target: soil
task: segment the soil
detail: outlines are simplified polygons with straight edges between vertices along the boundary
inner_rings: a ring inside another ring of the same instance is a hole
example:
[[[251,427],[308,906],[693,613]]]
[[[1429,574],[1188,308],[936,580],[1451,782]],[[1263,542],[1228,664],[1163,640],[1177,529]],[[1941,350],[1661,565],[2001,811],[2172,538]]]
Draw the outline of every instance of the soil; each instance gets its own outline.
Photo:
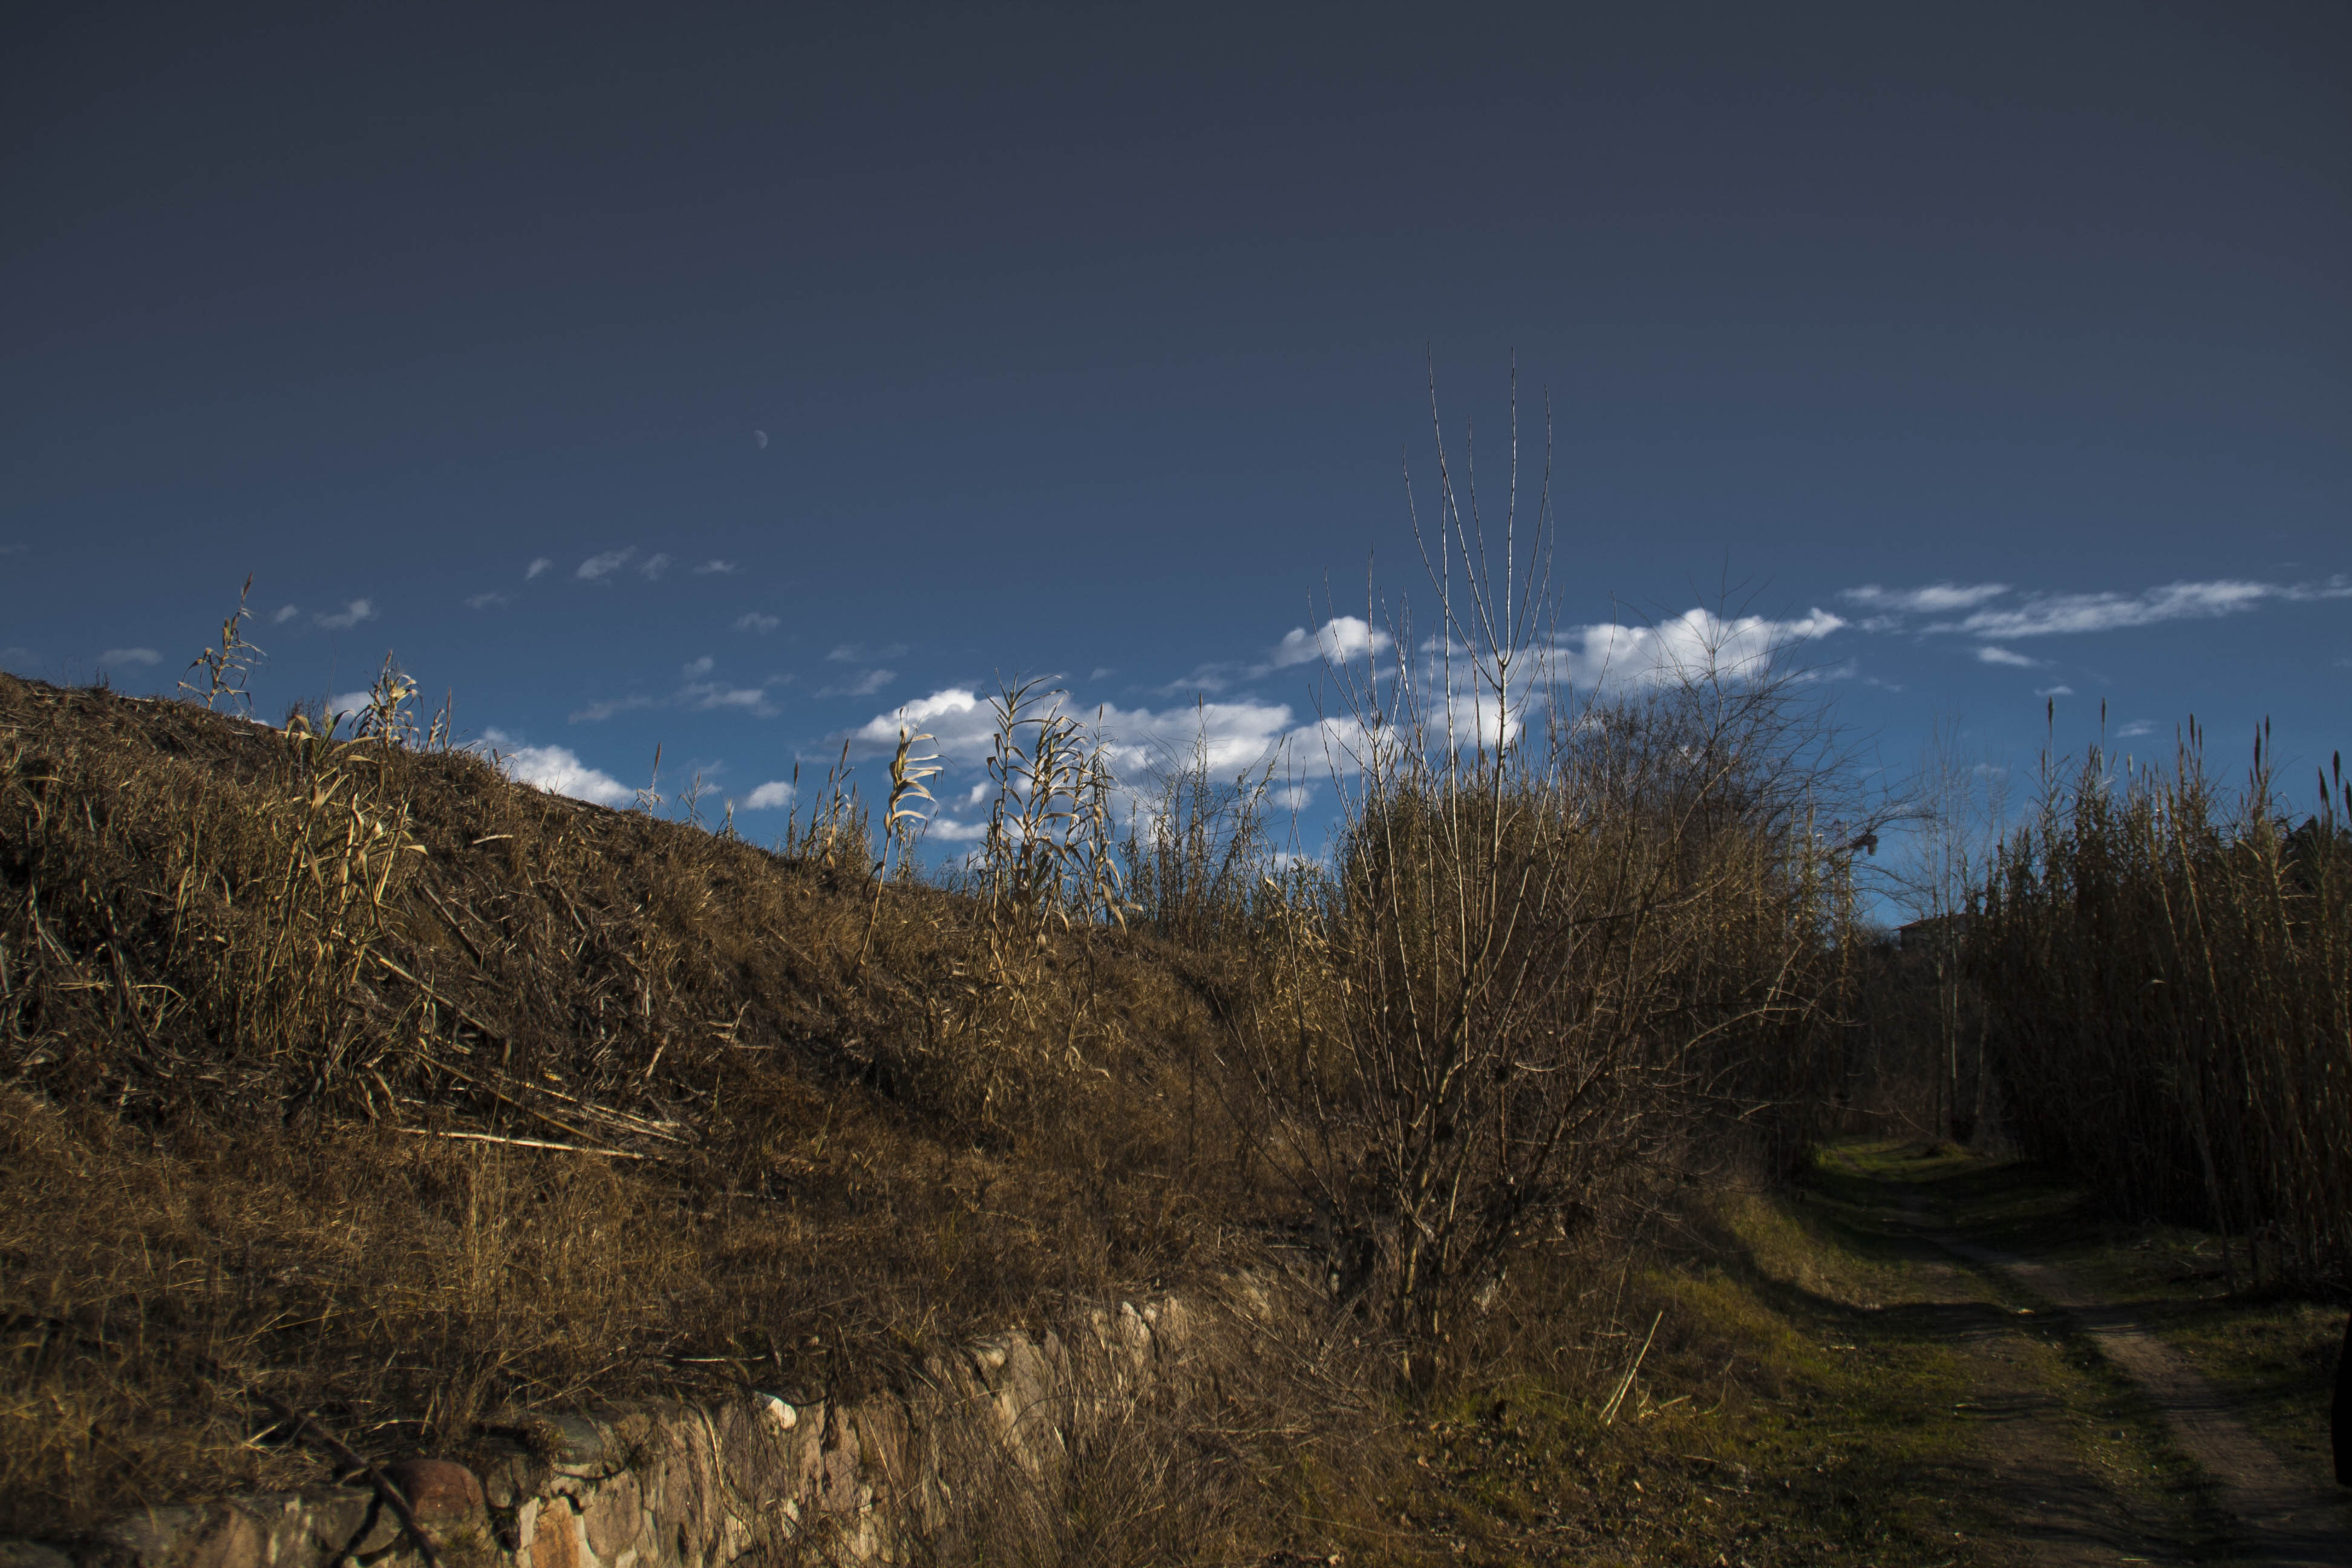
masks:
[[[2012,1511],[2008,1531],[2020,1562],[2041,1564],[2197,1560],[2273,1564],[2280,1568],[2352,1568],[2352,1512],[2343,1495],[2315,1487],[2234,1415],[2224,1394],[2179,1352],[2147,1329],[2129,1303],[2105,1300],[2061,1266],[1973,1240],[1934,1212],[1930,1194],[1914,1187],[1895,1194],[1908,1227],[1968,1268],[1922,1262],[1919,1274],[1935,1281],[1986,1392],[1977,1414],[1987,1426],[1986,1453],[1999,1479],[1995,1493]],[[2084,1339],[2158,1418],[2172,1448],[2194,1468],[2187,1479],[2199,1495],[2189,1510],[2187,1538],[2132,1508],[2127,1489],[2082,1457],[2082,1446],[2046,1380],[2021,1373],[2029,1338],[2054,1331]],[[2038,1303],[2021,1310],[1995,1300],[2020,1291]]]

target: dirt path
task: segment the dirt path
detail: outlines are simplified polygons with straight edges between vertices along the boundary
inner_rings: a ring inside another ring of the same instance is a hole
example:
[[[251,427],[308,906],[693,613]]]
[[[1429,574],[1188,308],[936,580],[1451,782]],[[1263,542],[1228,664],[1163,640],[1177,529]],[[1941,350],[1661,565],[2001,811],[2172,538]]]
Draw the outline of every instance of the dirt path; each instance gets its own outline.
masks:
[[[1932,1218],[1927,1195],[1914,1188],[1895,1194],[1916,1235],[1969,1265],[2002,1275],[2065,1314],[2159,1415],[2174,1443],[2210,1479],[2215,1501],[2236,1523],[2231,1561],[2284,1568],[2352,1568],[2352,1511],[2341,1498],[2307,1485],[2231,1413],[2223,1395],[2181,1355],[2137,1322],[2128,1306],[2106,1302],[2058,1266],[1979,1244]],[[1989,1374],[1986,1409],[1999,1414],[2010,1494],[2017,1500],[2049,1499],[2047,1507],[2023,1510],[2016,1521],[2017,1544],[2037,1563],[2163,1561],[2167,1550],[2120,1510],[2118,1496],[2093,1476],[2050,1418],[2047,1394],[2018,1403],[2019,1379],[2009,1374],[2021,1337],[2011,1311],[1989,1301],[1983,1281],[1957,1268],[1935,1271],[1962,1304],[1990,1307],[2009,1321],[1967,1347]],[[1854,1175],[1868,1177],[1859,1165],[1846,1162]]]
[[[2352,1514],[2339,1499],[2307,1487],[2229,1410],[2225,1398],[2183,1357],[2134,1320],[2129,1309],[2100,1301],[2060,1268],[1974,1244],[1955,1233],[1929,1232],[1929,1239],[1969,1262],[2005,1272],[2035,1294],[2067,1310],[2109,1361],[2132,1379],[2164,1418],[2176,1442],[2211,1479],[2221,1502],[2242,1530],[2244,1560],[2288,1568],[2352,1568]]]
[[[2076,1568],[2081,1565],[2171,1560],[2166,1550],[2149,1538],[2148,1521],[2129,1499],[2087,1461],[2069,1427],[2076,1418],[2061,1392],[2068,1376],[2051,1343],[2021,1331],[2013,1310],[1988,1299],[1981,1279],[1951,1262],[1925,1258],[1910,1267],[1915,1285],[1931,1300],[1889,1310],[1931,1314],[1948,1323],[1946,1342],[1965,1360],[1971,1397],[1950,1415],[1969,1427],[1975,1466],[1960,1481],[1977,1504],[2002,1517],[2002,1531],[1994,1540],[1976,1539],[1976,1555],[2027,1568]]]

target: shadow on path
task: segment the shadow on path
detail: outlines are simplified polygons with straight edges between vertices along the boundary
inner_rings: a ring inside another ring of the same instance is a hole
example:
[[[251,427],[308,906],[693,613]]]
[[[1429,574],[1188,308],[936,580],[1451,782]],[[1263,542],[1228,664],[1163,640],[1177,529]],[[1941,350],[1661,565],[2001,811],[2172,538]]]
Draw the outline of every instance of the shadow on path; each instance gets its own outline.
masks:
[[[1844,1176],[1890,1194],[1903,1208],[1922,1239],[1977,1268],[1997,1271],[2066,1313],[2069,1327],[2087,1337],[2110,1364],[2130,1379],[2163,1419],[2178,1447],[2210,1478],[2214,1500],[2237,1524],[2231,1559],[2287,1568],[2352,1568],[2352,1512],[2341,1497],[2305,1482],[2236,1416],[2224,1395],[2183,1356],[2149,1331],[2130,1306],[2106,1301],[2059,1266],[1975,1240],[1929,1217],[1927,1194],[1919,1184],[1877,1179],[1842,1152],[1835,1153]],[[2004,1412],[2017,1431],[2054,1418],[2054,1410],[2033,1408],[2030,1400]],[[1954,1321],[1956,1333],[2014,1332],[2006,1310],[1984,1303],[1997,1326],[1979,1331],[1973,1319]],[[2110,1555],[2084,1561],[2115,1561]]]

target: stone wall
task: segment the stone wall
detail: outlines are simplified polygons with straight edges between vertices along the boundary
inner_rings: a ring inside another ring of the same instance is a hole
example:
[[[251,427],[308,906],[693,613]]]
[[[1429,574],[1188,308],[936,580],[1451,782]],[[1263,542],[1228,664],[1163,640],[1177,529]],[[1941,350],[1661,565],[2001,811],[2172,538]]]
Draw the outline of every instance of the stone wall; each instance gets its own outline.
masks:
[[[556,1416],[494,1434],[459,1458],[413,1458],[384,1467],[383,1474],[405,1497],[441,1568],[719,1568],[748,1559],[763,1563],[887,1563],[902,1562],[983,1511],[998,1521],[1031,1513],[1045,1527],[1089,1424],[1185,1383],[1205,1351],[1201,1322],[1171,1297],[1097,1313],[1068,1342],[1056,1332],[1009,1334],[926,1363],[915,1385],[848,1405],[795,1404],[758,1390],[724,1404],[656,1403],[604,1414]],[[425,1553],[370,1481],[145,1510],[87,1538],[69,1542],[0,1542],[0,1568],[425,1568]]]

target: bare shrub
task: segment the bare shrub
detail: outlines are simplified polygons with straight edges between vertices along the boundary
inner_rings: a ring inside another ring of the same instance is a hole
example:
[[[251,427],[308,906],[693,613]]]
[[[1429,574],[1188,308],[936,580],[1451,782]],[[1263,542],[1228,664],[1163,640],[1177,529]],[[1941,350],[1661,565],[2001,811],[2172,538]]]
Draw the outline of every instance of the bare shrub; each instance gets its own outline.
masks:
[[[1439,627],[1424,644],[1401,615],[1391,626],[1391,659],[1335,669],[1345,708],[1331,724],[1347,818],[1328,871],[1266,884],[1264,984],[1237,1031],[1263,1103],[1268,1159],[1312,1207],[1335,1295],[1361,1303],[1427,1375],[1458,1316],[1490,1289],[1514,1254],[1586,1218],[1610,1169],[1653,1152],[1676,1118],[1710,1106],[1740,1117],[1790,1110],[1784,1136],[1802,1139],[1822,1022],[1841,984],[1852,918],[1848,845],[1824,837],[1836,763],[1797,686],[1762,659],[1652,671],[1618,696],[1570,692],[1551,668],[1549,494],[1521,515],[1515,462],[1499,540],[1482,530],[1473,489],[1457,489],[1441,440],[1437,521],[1422,534]]]

